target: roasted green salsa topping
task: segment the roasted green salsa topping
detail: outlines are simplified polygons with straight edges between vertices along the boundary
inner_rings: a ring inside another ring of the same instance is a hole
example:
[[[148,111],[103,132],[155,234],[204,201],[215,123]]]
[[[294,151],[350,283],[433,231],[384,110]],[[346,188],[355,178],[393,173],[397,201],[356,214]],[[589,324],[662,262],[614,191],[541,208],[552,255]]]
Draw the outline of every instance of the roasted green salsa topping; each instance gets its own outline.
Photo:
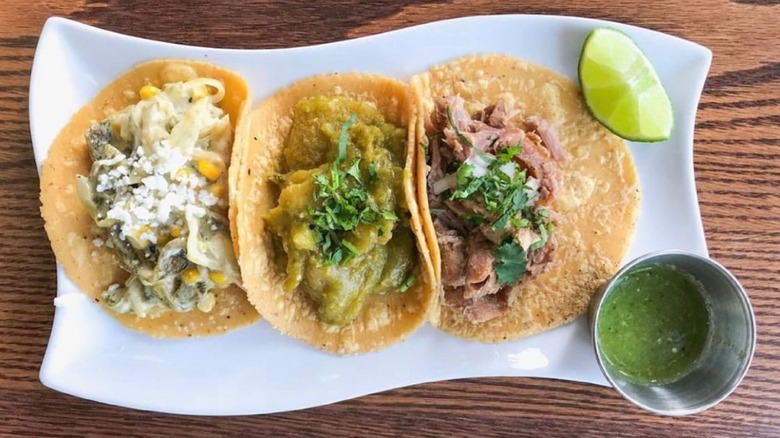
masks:
[[[667,265],[652,265],[629,271],[619,282],[609,294],[602,306],[597,324],[599,346],[608,364],[633,382],[640,384],[662,385],[677,381],[693,370],[707,343],[709,336],[709,311],[699,284],[687,274]]]
[[[406,144],[406,130],[386,122],[382,114],[372,103],[341,97],[317,96],[300,100],[294,109],[292,126],[284,146],[284,164],[287,172],[277,177],[281,190],[278,205],[267,214],[266,221],[286,253],[287,278],[284,285],[288,292],[300,288],[317,304],[319,317],[326,323],[340,325],[348,324],[359,315],[367,296],[392,292],[406,292],[415,282],[416,244],[408,223],[408,211],[403,200],[402,178]]]

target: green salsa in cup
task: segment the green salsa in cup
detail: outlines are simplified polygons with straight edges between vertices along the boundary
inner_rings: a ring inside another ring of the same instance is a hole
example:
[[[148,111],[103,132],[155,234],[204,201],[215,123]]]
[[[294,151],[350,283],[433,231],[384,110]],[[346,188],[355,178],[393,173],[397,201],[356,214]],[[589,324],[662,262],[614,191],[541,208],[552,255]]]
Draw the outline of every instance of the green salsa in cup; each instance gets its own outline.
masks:
[[[674,382],[682,378],[694,369],[708,342],[710,329],[710,313],[699,283],[687,274],[667,265],[656,264],[638,268],[627,273],[614,285],[603,303],[597,323],[598,343],[604,358],[611,367],[624,375],[626,379],[638,384],[662,385]]]

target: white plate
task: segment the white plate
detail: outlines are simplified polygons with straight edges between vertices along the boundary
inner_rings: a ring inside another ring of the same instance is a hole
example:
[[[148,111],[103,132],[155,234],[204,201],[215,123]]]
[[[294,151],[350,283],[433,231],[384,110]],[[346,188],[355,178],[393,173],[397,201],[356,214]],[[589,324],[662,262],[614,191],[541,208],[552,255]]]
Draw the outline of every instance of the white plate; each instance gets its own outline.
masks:
[[[676,129],[671,140],[660,144],[630,146],[639,170],[642,188],[642,210],[637,234],[626,260],[657,249],[675,248],[707,255],[694,184],[692,152],[695,112],[712,56],[710,50],[685,40],[640,28],[580,18],[506,15],[465,18],[428,24],[365,38],[312,47],[277,50],[229,50],[182,46],[119,35],[59,18],[47,20],[35,54],[30,90],[30,124],[35,156],[39,167],[56,135],[74,113],[108,82],[140,61],[156,58],[181,57],[207,60],[234,69],[248,78],[255,105],[278,89],[306,76],[333,71],[377,72],[404,80],[436,63],[469,53],[498,52],[512,54],[547,66],[575,80],[579,53],[586,34],[595,27],[609,25],[629,33],[654,64],[674,104]],[[58,296],[52,333],[39,376],[43,384],[59,391],[100,402],[162,412],[218,415],[267,413],[311,407],[389,389],[424,382],[477,376],[534,376],[606,384],[596,364],[584,318],[566,326],[523,340],[495,345],[462,341],[425,327],[400,344],[382,352],[345,358],[328,355],[277,333],[264,321],[221,337],[190,340],[158,340],[123,329],[75,288],[58,266]]]

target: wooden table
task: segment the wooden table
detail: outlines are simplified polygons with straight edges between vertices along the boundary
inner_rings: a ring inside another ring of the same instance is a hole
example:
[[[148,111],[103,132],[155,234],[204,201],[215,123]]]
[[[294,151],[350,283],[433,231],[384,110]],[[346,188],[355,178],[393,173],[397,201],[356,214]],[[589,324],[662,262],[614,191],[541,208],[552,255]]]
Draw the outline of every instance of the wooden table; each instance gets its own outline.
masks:
[[[207,435],[330,435],[487,436],[496,434],[542,436],[780,436],[780,260],[780,0],[657,0],[649,3],[618,0],[527,1],[451,2],[375,1],[362,4],[343,0],[299,2],[293,1],[245,2],[226,0],[179,3],[147,0],[95,2],[55,0],[32,2],[4,0],[0,9],[0,303],[0,435]],[[711,255],[734,271],[751,295],[758,323],[758,347],[753,365],[744,382],[726,402],[702,414],[678,419],[652,416],[623,401],[613,389],[562,381],[513,378],[478,379],[418,385],[324,407],[277,415],[229,418],[187,417],[148,413],[107,406],[59,394],[40,385],[38,371],[50,331],[56,282],[54,259],[39,216],[38,183],[31,147],[27,111],[30,68],[39,32],[47,16],[60,15],[117,32],[178,43],[236,48],[268,48],[300,46],[368,35],[441,19],[488,13],[524,13],[574,15],[612,20],[655,29],[701,43],[714,51],[714,59],[698,114],[695,136],[695,170],[702,215]]]

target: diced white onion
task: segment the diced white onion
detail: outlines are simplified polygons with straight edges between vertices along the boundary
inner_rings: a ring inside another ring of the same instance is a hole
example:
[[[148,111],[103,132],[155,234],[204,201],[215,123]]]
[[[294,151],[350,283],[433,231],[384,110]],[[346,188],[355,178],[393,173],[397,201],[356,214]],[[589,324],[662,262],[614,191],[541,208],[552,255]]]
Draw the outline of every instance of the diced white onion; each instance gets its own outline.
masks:
[[[465,162],[469,164],[473,167],[472,175],[476,177],[481,177],[486,173],[488,165],[482,158],[479,154],[473,153],[468,156]]]
[[[501,166],[499,169],[504,173],[511,178],[514,178],[517,169],[517,165],[513,162],[509,162]]]
[[[450,174],[437,181],[433,185],[433,189],[435,194],[439,194],[447,190],[455,188],[457,184],[457,178],[456,174]]]
[[[538,192],[540,184],[538,179],[531,177],[529,177],[525,183],[526,188],[524,191],[526,195],[528,200],[526,205],[534,206],[536,201],[538,200],[539,194]]]

